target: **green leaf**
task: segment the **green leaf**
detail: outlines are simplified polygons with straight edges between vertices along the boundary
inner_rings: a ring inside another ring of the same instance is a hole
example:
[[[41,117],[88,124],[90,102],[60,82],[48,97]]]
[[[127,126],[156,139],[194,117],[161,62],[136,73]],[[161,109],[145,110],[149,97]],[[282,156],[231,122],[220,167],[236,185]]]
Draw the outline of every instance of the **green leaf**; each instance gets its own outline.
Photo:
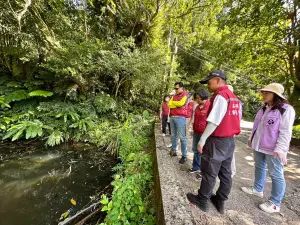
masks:
[[[126,157],[126,161],[133,161],[135,158],[136,154],[135,153],[131,153]]]
[[[112,206],[112,202],[111,200],[108,204],[108,208],[107,208],[109,212],[111,210]]]
[[[4,140],[11,137],[12,136],[17,132],[18,132],[18,129],[11,129],[13,130],[9,129],[5,136],[3,137],[3,141]]]
[[[69,215],[69,211],[65,211],[67,212],[64,212],[61,216],[59,220],[63,220],[67,218]]]
[[[29,139],[32,135],[32,131],[33,127],[31,126],[29,126],[26,130],[26,139]]]
[[[12,141],[14,141],[18,139],[22,134],[25,129],[25,127],[21,129],[13,136]]]
[[[38,128],[36,126],[32,126],[32,128],[31,137],[34,138],[37,136],[38,132]]]
[[[142,212],[140,213],[145,212],[145,210],[144,206],[139,206],[139,211]]]
[[[100,200],[101,204],[106,205],[110,202],[109,201],[106,195],[102,195],[102,198],[101,202]]]
[[[37,131],[39,131],[37,133],[39,137],[42,136],[43,132],[42,127],[37,127]]]
[[[105,206],[100,210],[103,211],[107,211],[109,209],[107,208],[109,207]]]
[[[10,81],[12,82],[8,82],[6,86],[9,87],[14,87],[15,88],[22,87],[21,83],[20,82]]]
[[[45,97],[49,97],[53,95],[53,92],[46,91],[42,90],[36,90],[31,92],[30,91],[29,96],[33,97],[34,96]]]
[[[26,91],[24,90],[17,90],[15,91],[14,91],[8,94],[5,98],[8,104],[9,103],[11,102],[23,100],[28,98],[28,95]]]

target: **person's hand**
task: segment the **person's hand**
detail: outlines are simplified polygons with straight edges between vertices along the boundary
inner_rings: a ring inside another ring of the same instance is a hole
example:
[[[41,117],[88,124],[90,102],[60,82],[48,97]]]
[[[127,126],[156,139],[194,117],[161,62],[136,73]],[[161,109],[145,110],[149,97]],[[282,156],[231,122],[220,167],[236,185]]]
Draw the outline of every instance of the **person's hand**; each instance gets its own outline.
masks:
[[[251,140],[248,140],[248,147],[251,148],[252,147],[251,144],[252,146]]]
[[[193,135],[193,131],[190,131],[189,134],[191,138]]]
[[[198,152],[202,154],[203,150],[203,148],[198,142],[197,148]]]
[[[282,165],[286,165],[287,164],[287,160],[286,155],[282,153],[274,152],[273,155],[274,159],[275,157],[276,159],[277,155],[280,160]]]

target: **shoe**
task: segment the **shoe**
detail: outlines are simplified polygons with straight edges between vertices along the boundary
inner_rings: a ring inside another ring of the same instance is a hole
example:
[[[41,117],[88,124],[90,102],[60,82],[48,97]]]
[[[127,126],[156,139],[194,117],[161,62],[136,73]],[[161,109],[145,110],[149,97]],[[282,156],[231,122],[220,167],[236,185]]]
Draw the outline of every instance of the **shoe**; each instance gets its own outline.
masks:
[[[261,198],[263,198],[263,192],[260,192],[256,191],[254,187],[242,187],[241,190],[246,193],[251,195],[255,195]]]
[[[184,164],[187,160],[187,158],[186,157],[182,157],[179,161],[180,164]]]
[[[276,213],[280,212],[280,207],[277,206],[270,200],[266,202],[259,205],[259,208],[264,211],[268,213]]]
[[[206,212],[208,211],[208,204],[207,200],[203,200],[198,197],[200,196],[190,193],[187,194],[187,199],[193,204],[195,205],[203,211]]]
[[[161,135],[164,137],[167,135],[164,133]]]
[[[225,210],[224,209],[224,201],[220,200],[217,195],[212,195],[210,199],[215,207],[216,207],[217,211],[221,214],[224,214]]]
[[[196,179],[201,180],[202,178],[202,177],[201,173],[200,173],[196,175]]]
[[[172,146],[172,144],[170,144],[166,146],[168,147],[166,148],[171,148]]]
[[[200,171],[201,170],[196,170],[192,168],[187,171],[192,174],[195,173],[199,173]]]
[[[171,152],[169,152],[171,157],[176,156],[177,156],[176,150],[175,152],[172,148],[170,151]]]

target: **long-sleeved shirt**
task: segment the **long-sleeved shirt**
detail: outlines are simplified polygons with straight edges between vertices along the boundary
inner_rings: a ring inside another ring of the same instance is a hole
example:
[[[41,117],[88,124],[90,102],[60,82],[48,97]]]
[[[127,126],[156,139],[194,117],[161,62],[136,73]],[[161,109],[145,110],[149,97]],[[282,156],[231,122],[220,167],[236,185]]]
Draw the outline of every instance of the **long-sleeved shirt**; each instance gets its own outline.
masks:
[[[213,103],[213,106],[211,111],[207,119],[208,124],[207,125],[205,130],[200,139],[199,144],[202,147],[202,149],[205,144],[208,137],[214,132],[217,127],[222,121],[227,111],[228,103],[226,99],[222,96],[221,95],[217,95]]]
[[[169,108],[179,108],[185,105],[187,101],[187,96],[185,96],[181,98],[182,99],[178,101],[174,101],[172,96],[172,98],[171,98],[168,104]]]
[[[292,135],[292,131],[295,115],[295,111],[292,107],[288,107],[286,111],[282,114],[280,119],[279,134],[277,141],[276,147],[274,151],[275,152],[282,153],[286,155],[288,151],[289,148],[286,146],[289,146],[291,137]],[[258,127],[253,138],[252,143],[253,149],[257,151],[261,152],[265,154],[271,155],[274,153],[272,152],[259,149],[260,138],[263,131],[263,125],[265,125],[261,122]],[[265,116],[266,116],[271,109],[272,108],[267,106],[262,118],[261,117],[261,121],[264,121]],[[253,133],[251,136],[252,137]]]

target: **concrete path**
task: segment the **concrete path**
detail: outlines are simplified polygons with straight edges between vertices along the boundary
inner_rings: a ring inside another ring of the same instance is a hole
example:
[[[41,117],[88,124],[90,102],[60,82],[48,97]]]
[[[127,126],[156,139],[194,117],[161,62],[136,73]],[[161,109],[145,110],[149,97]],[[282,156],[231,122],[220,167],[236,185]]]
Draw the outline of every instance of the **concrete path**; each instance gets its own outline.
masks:
[[[285,198],[283,202],[281,213],[271,215],[261,211],[257,206],[268,199],[271,189],[271,179],[268,177],[263,199],[245,194],[240,189],[240,187],[253,185],[254,169],[254,164],[252,151],[246,146],[247,140],[250,133],[251,124],[246,124],[245,130],[236,139],[236,144],[235,155],[236,159],[237,173],[233,180],[233,187],[229,199],[226,203],[226,211],[225,215],[220,215],[210,202],[210,211],[206,214],[188,202],[185,195],[189,192],[193,192],[197,193],[200,183],[200,181],[195,178],[196,174],[190,174],[186,171],[191,167],[191,162],[193,155],[191,148],[191,137],[188,142],[188,157],[189,161],[184,165],[177,163],[181,156],[171,158],[168,153],[169,149],[166,147],[170,142],[170,136],[162,137],[160,134],[160,125],[156,124],[156,136],[157,154],[164,210],[166,224],[209,224],[213,225],[220,224],[235,224],[239,225],[248,224],[274,225],[283,224],[300,225],[300,150],[295,149],[290,152],[288,156],[288,164],[285,169],[285,175],[287,184],[287,188]],[[219,181],[216,182],[215,192],[219,185]]]

